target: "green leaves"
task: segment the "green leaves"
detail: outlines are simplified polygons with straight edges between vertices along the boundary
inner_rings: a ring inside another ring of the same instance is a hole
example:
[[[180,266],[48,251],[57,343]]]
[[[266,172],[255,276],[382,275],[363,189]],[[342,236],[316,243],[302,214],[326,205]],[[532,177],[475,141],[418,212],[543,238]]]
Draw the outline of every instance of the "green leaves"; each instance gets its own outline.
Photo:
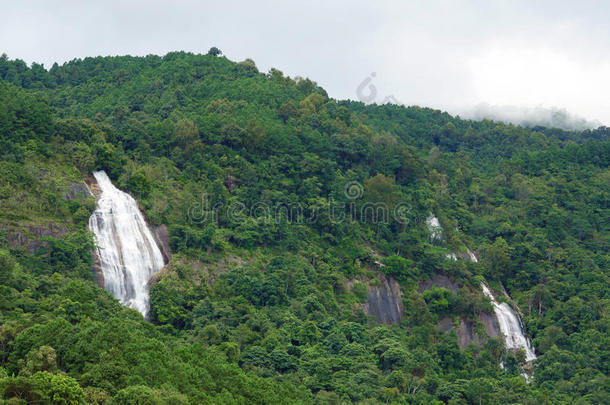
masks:
[[[528,129],[489,121],[465,121],[433,109],[333,100],[313,80],[288,77],[276,69],[262,75],[252,60],[234,63],[213,46],[205,56],[175,51],[164,56],[87,58],[45,70],[39,65],[0,57],[0,226],[4,231],[0,245],[0,360],[11,378],[0,371],[0,395],[50,402],[83,400],[93,403],[259,403],[321,402],[504,403],[602,401],[607,397],[607,306],[609,150],[607,127],[580,133],[541,128]],[[152,323],[147,323],[94,284],[91,268],[92,239],[85,231],[93,200],[67,199],[66,190],[94,169],[104,169],[135,196],[154,225],[168,225],[174,260],[151,281]],[[497,286],[501,281],[522,311],[524,324],[540,355],[531,385],[519,378],[519,355],[504,354],[500,337],[461,351],[453,334],[442,332],[437,322],[440,318],[467,319],[482,334],[478,314],[492,309],[477,289],[482,275]],[[380,270],[401,282],[406,321],[399,327],[378,326],[364,315],[368,287]],[[438,287],[416,293],[420,281],[442,273],[463,287],[456,293]],[[430,245],[423,221],[432,211],[442,219],[445,239]],[[408,208],[403,221],[384,221],[378,206]],[[465,245],[476,251],[479,263],[447,259],[447,253],[465,254]],[[347,183],[362,185],[361,196],[344,194]],[[267,207],[272,215],[254,215],[252,207]],[[277,207],[300,207],[297,215]]]

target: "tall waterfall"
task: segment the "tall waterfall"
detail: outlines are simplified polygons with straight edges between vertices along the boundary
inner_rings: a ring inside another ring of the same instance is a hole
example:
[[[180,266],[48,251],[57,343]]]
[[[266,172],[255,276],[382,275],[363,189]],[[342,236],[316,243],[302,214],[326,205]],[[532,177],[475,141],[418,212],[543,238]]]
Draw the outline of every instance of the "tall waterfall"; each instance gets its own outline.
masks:
[[[161,252],[155,241],[135,200],[128,194],[116,188],[103,170],[93,173],[101,191],[101,195],[97,202],[97,207],[89,220],[89,228],[95,234],[96,250],[99,258],[104,279],[104,287],[123,304],[136,309],[146,317],[149,309],[149,296],[147,284],[149,277],[161,269],[164,265],[164,260]]]
[[[514,311],[511,306],[506,303],[498,303],[490,290],[486,284],[481,283],[481,287],[485,295],[490,298],[501,331],[505,338],[505,345],[507,349],[518,349],[522,348],[525,352],[526,356],[525,360],[529,362],[537,358],[529,340],[524,335],[520,318]],[[467,249],[468,256],[472,262],[479,262],[473,252]]]
[[[506,303],[498,303],[486,284],[481,283],[481,287],[485,295],[491,299],[495,314],[499,324],[501,331],[505,338],[505,345],[507,349],[523,349],[525,352],[525,360],[528,362],[537,358],[529,340],[524,336],[521,324],[520,319],[511,306]]]
[[[505,338],[505,345],[507,349],[523,349],[525,352],[525,360],[528,362],[537,358],[529,340],[524,335],[523,330],[519,316],[515,313],[511,306],[506,303],[498,303],[490,290],[486,284],[481,283],[481,287],[485,295],[490,298],[493,306],[495,315],[501,331]],[[437,217],[430,213],[430,216],[425,220],[432,239],[441,239],[443,231],[442,227]],[[467,258],[472,262],[479,262],[476,256],[471,250],[467,248]],[[445,256],[451,260],[457,260],[457,255],[454,253],[450,253]]]

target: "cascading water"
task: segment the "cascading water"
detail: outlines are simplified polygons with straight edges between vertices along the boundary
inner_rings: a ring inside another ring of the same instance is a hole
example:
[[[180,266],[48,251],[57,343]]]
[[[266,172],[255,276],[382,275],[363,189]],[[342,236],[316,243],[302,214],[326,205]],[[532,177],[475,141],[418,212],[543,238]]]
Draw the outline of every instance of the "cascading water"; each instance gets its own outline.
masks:
[[[486,284],[481,283],[481,287],[485,295],[491,299],[495,314],[499,324],[501,331],[505,338],[505,345],[507,349],[523,349],[525,352],[525,360],[528,362],[536,359],[536,356],[529,340],[524,336],[523,331],[519,317],[507,303],[498,303],[490,290]]]
[[[426,224],[433,240],[440,240],[442,237],[443,230],[441,225],[440,222],[437,217],[432,214],[426,219]]]
[[[498,303],[490,290],[486,284],[481,283],[481,287],[485,295],[490,298],[493,306],[496,317],[502,333],[505,337],[505,345],[507,349],[524,349],[526,356],[525,360],[528,362],[536,359],[536,356],[529,340],[524,336],[520,318],[514,311],[511,306],[506,303]],[[467,253],[471,261],[476,263],[478,261],[473,252],[467,249]]]
[[[469,258],[471,262],[477,263],[478,261],[478,260],[475,254],[467,248],[467,253]]]
[[[511,306],[506,303],[498,303],[490,290],[486,284],[481,283],[481,287],[485,295],[490,298],[493,306],[495,315],[501,331],[505,338],[505,345],[507,349],[523,349],[525,352],[525,360],[528,362],[536,359],[536,355],[530,342],[524,335],[523,330],[519,316],[515,313]],[[431,215],[426,219],[426,223],[431,234],[432,239],[441,239],[443,231],[437,217]],[[467,253],[469,260],[476,263],[478,260],[475,254],[468,248]],[[454,252],[445,256],[451,260],[458,260]]]
[[[149,296],[147,284],[149,277],[161,269],[165,263],[161,252],[155,241],[135,200],[128,194],[116,188],[103,170],[93,174],[101,191],[101,195],[97,202],[97,207],[89,220],[89,228],[95,235],[96,251],[99,258],[104,279],[104,287],[124,305],[136,309],[146,317],[149,309]]]

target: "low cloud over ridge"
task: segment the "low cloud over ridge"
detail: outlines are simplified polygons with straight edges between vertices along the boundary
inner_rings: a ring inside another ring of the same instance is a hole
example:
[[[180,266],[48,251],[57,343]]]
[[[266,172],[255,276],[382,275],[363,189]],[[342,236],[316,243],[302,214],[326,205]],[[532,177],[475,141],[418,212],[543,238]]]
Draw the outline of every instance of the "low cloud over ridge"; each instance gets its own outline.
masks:
[[[505,122],[528,127],[536,126],[555,127],[567,130],[582,130],[596,128],[602,124],[598,121],[592,121],[571,113],[564,108],[539,106],[535,107],[503,106],[482,103],[472,108],[459,112],[461,117],[475,120],[486,119]]]

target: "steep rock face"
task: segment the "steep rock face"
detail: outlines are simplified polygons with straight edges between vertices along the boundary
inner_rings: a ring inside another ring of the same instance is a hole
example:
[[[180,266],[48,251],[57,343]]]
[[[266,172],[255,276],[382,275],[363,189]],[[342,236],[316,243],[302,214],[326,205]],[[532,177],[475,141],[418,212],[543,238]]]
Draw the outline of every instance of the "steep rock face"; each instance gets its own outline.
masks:
[[[444,275],[440,274],[435,274],[428,280],[426,280],[419,283],[418,290],[421,293],[426,290],[436,287],[437,288],[445,288],[451,291],[455,291],[459,290],[460,286],[455,282]]]
[[[99,255],[97,254],[95,250],[91,252],[92,260],[92,268],[96,282],[102,288],[106,287],[105,286],[104,278]]]
[[[367,289],[367,300],[363,307],[364,312],[370,316],[374,316],[377,322],[385,324],[399,324],[402,322],[404,310],[402,300],[402,294],[399,283],[393,278],[380,272],[376,279],[381,283],[377,286],[368,284]]]
[[[24,247],[27,253],[34,254],[44,243],[39,239],[43,237],[49,237],[60,238],[69,232],[68,228],[62,225],[57,224],[53,222],[49,222],[45,224],[10,226],[6,224],[0,224],[0,231],[5,231],[9,247],[13,248],[20,247]]]
[[[444,332],[455,331],[458,337],[458,343],[461,348],[465,348],[470,344],[480,345],[484,343],[488,337],[496,337],[501,334],[498,321],[494,315],[484,312],[479,314],[479,320],[485,327],[486,336],[480,336],[475,332],[474,323],[470,320],[466,318],[460,318],[456,329],[451,318],[446,317],[439,319],[435,329]],[[457,283],[446,276],[442,274],[434,274],[430,279],[420,282],[417,290],[422,293],[426,290],[434,288],[444,288],[451,291],[458,291],[460,287]]]
[[[453,328],[453,322],[452,318],[448,317],[442,317],[444,318],[440,318],[436,326],[435,327],[436,330],[442,332],[448,332],[452,330]]]
[[[156,242],[160,249],[166,263],[169,263],[171,256],[171,252],[169,242],[170,241],[168,228],[164,223],[152,229],[153,236]]]
[[[88,187],[85,183],[70,183],[68,186],[68,190],[63,196],[64,198],[72,200],[75,199],[86,199],[92,195]]]
[[[498,336],[487,333],[487,336],[481,336],[476,333],[474,322],[468,319],[463,317],[459,319],[457,327],[455,327],[453,319],[448,317],[444,317],[440,319],[435,327],[436,330],[447,333],[453,330],[456,332],[459,347],[463,349],[471,344],[480,345],[484,344],[488,336],[489,337]],[[490,314],[483,314],[485,320],[493,321],[494,319]],[[496,321],[496,325],[491,326],[492,333],[498,327]],[[479,316],[479,318],[486,326],[486,332],[487,330],[487,325]]]
[[[463,349],[472,343],[472,344],[479,345],[483,344],[486,339],[479,336],[475,331],[474,327],[474,323],[470,320],[465,318],[460,318],[459,325],[457,330],[458,342],[459,347]]]
[[[27,223],[29,222],[7,223],[0,223],[0,230],[5,233],[9,247],[14,248],[20,247],[25,248],[26,252],[32,254],[45,244],[39,239],[46,237],[60,238],[64,235],[70,232],[70,229],[64,225],[50,221],[45,223]],[[65,192],[62,198],[69,199],[85,199],[92,195],[84,183],[69,183]]]
[[[495,337],[500,336],[501,333],[497,318],[495,316],[485,312],[479,313],[479,319],[484,325],[487,336],[491,337]]]

